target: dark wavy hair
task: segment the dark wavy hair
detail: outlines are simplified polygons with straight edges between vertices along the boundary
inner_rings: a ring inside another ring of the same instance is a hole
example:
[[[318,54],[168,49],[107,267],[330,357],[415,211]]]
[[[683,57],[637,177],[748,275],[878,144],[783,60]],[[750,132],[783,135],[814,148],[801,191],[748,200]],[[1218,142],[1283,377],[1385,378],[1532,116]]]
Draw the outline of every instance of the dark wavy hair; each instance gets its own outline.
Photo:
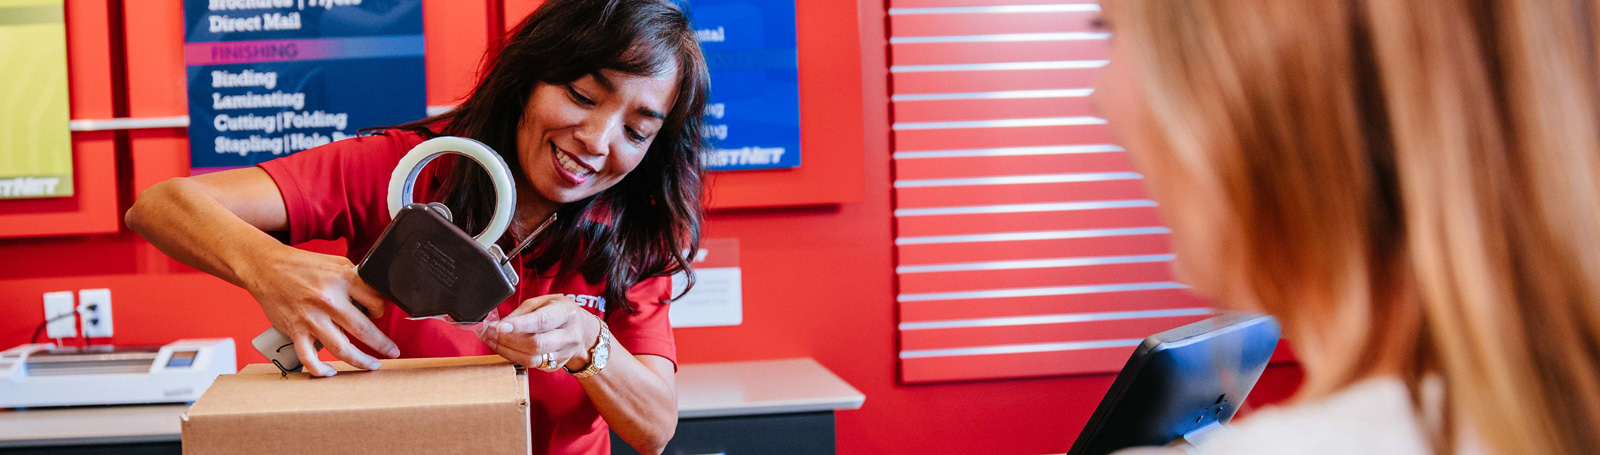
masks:
[[[710,84],[705,61],[685,13],[668,0],[549,0],[519,24],[490,63],[471,95],[460,105],[445,113],[396,127],[430,136],[445,135],[473,138],[494,148],[505,160],[516,178],[527,178],[517,159],[517,131],[531,93],[538,83],[563,85],[606,68],[643,77],[678,69],[677,98],[640,164],[617,184],[593,196],[559,207],[557,220],[535,240],[527,265],[552,276],[577,271],[591,284],[604,280],[604,298],[632,312],[638,311],[626,298],[627,290],[645,278],[686,271],[691,286],[694,281],[691,258],[698,252],[702,219],[702,153],[706,148],[703,114]],[[441,183],[443,201],[455,213],[454,222],[466,232],[477,232],[487,223],[493,211],[494,189],[487,175],[471,160],[455,160]]]

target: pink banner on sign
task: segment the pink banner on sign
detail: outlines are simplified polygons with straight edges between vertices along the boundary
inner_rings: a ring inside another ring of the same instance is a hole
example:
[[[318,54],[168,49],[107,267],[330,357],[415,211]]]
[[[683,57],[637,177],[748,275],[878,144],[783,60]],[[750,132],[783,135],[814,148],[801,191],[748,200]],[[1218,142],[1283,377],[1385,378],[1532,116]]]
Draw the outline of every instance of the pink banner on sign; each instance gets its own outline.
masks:
[[[192,66],[360,58],[374,58],[419,56],[423,54],[423,35],[400,35],[393,36],[243,41],[185,43],[184,48],[186,65]]]

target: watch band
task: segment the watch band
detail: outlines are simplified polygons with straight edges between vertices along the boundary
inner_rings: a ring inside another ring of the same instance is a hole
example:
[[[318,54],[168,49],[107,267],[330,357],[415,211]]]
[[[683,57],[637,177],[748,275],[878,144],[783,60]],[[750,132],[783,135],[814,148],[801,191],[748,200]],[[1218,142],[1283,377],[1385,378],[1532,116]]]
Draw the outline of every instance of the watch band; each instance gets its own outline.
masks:
[[[589,377],[599,373],[608,363],[610,350],[609,348],[613,338],[605,321],[597,317],[600,327],[600,331],[595,346],[589,350],[591,359],[587,367],[581,370],[575,371],[563,367],[568,373],[579,379]]]

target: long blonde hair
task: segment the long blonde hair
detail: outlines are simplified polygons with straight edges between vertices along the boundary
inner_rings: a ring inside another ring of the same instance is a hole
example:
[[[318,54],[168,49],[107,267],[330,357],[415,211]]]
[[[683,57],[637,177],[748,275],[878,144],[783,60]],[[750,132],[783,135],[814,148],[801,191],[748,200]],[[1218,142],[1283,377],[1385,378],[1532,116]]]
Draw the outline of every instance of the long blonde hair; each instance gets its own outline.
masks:
[[[1593,0],[1110,0],[1105,9],[1117,39],[1136,50],[1126,64],[1137,77],[1161,151],[1146,166],[1155,195],[1182,191],[1215,196],[1216,256],[1207,259],[1223,276],[1213,294],[1221,304],[1262,309],[1280,318],[1303,356],[1314,356],[1327,370],[1309,378],[1301,397],[1318,397],[1388,369],[1402,372],[1415,393],[1423,376],[1439,377],[1444,384],[1443,421],[1430,429],[1440,452],[1455,450],[1455,428],[1470,428],[1493,453],[1600,454],[1600,122],[1600,67],[1595,34],[1599,10]]]

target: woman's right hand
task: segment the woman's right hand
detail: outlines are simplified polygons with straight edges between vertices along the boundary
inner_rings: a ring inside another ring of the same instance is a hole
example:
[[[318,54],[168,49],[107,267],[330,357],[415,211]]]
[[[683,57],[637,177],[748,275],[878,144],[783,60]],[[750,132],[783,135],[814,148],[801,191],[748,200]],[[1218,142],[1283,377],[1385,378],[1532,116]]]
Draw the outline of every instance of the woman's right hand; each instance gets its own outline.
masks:
[[[367,318],[382,316],[385,303],[381,296],[358,277],[352,265],[346,258],[309,252],[288,246],[266,233],[289,230],[288,215],[282,193],[269,175],[257,166],[165,180],[142,191],[124,218],[127,225],[174,259],[246,289],[260,304],[272,324],[295,343],[296,354],[311,374],[330,377],[337,371],[318,360],[316,342],[320,342],[338,358],[354,366],[369,369],[378,367],[378,360],[357,349],[346,336],[347,332],[387,358],[398,356],[398,347]]]
[[[399,348],[371,322],[371,318],[382,316],[385,306],[383,297],[359,277],[353,264],[344,257],[316,253],[282,245],[262,252],[252,260],[250,269],[241,274],[246,288],[260,304],[271,323],[294,342],[297,355],[309,373],[322,377],[336,375],[336,370],[318,359],[316,341],[337,357],[353,366],[370,370],[379,368],[379,361],[354,346],[345,334],[352,335],[374,351],[392,359],[399,355]]]

